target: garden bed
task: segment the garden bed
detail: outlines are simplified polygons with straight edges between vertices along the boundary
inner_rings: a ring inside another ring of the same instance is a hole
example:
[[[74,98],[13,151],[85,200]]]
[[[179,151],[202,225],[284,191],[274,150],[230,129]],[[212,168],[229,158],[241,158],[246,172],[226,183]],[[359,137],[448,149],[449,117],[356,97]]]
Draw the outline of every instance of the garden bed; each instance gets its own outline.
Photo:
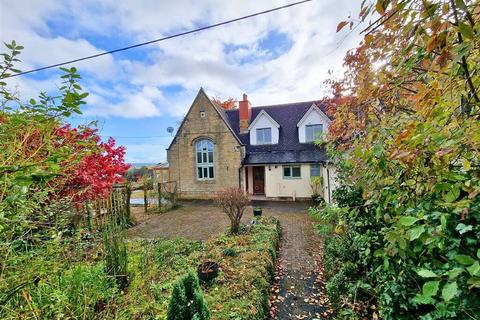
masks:
[[[30,273],[35,280],[34,274],[41,272],[40,279],[27,284],[15,292],[6,304],[0,308],[0,316],[7,319],[36,317],[37,318],[102,318],[135,319],[150,318],[165,319],[172,286],[177,277],[186,273],[188,269],[195,269],[199,263],[206,261],[214,261],[220,264],[221,270],[218,277],[211,283],[202,287],[212,319],[265,319],[268,313],[270,284],[273,277],[274,265],[279,237],[279,227],[278,220],[271,218],[262,218],[259,224],[247,227],[239,235],[233,236],[225,234],[203,243],[182,238],[151,241],[143,241],[137,240],[128,242],[129,263],[128,268],[130,284],[124,291],[117,289],[111,280],[104,274],[101,253],[92,248],[86,256],[83,249],[78,253],[82,259],[65,256],[68,251],[64,250],[55,255],[58,259],[46,261],[41,252],[29,255],[29,262],[18,263],[16,273]],[[7,281],[0,283],[0,289],[11,288]],[[44,253],[51,255],[52,251]]]

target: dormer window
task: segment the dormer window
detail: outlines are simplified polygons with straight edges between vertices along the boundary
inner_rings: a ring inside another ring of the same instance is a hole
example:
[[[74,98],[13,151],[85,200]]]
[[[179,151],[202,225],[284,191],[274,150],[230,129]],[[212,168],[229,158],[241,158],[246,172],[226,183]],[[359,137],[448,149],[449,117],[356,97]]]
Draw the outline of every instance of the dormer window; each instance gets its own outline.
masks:
[[[261,110],[258,114],[254,119],[248,128],[250,137],[250,143],[253,145],[261,145],[278,144],[279,138],[279,130],[280,126],[265,110]]]
[[[304,115],[297,124],[298,130],[298,137],[300,143],[310,143],[314,142],[318,140],[322,137],[322,134],[328,132],[329,125],[331,121],[328,117],[316,104],[312,104],[310,108]]]
[[[271,128],[258,128],[260,129],[256,129],[257,139],[257,144],[270,144],[272,143],[272,139]]]
[[[313,142],[321,138],[321,135],[323,131],[323,125],[321,124],[314,124],[312,125],[306,125],[305,128],[305,134],[306,142]]]

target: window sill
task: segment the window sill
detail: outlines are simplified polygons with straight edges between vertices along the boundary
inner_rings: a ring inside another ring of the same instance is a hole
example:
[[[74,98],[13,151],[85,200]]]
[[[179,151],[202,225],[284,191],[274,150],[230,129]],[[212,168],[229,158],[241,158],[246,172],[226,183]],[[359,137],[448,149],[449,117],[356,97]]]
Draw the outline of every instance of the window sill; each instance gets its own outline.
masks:
[[[283,177],[284,180],[298,180],[302,179],[302,177]]]

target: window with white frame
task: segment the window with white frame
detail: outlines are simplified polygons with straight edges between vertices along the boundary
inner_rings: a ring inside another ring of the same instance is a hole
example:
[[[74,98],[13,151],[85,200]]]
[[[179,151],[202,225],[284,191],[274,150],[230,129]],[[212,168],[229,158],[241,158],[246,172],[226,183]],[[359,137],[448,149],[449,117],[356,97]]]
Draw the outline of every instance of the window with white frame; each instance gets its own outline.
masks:
[[[290,166],[283,166],[283,177],[284,179],[297,178],[301,178],[301,168],[300,166],[292,165]]]
[[[319,177],[321,176],[321,172],[320,169],[321,169],[319,164],[311,164],[310,167],[310,176],[313,177]]]
[[[215,175],[214,170],[214,145],[212,141],[205,139],[203,139],[196,142],[195,146],[196,156],[196,162],[197,180],[210,180],[214,179]]]
[[[271,144],[272,142],[272,137],[271,128],[258,128],[260,129],[256,129],[256,132],[257,144]]]
[[[306,125],[305,130],[306,130],[305,134],[306,142],[313,142],[321,138],[321,135],[323,131],[323,125],[321,124],[315,124],[311,125]]]

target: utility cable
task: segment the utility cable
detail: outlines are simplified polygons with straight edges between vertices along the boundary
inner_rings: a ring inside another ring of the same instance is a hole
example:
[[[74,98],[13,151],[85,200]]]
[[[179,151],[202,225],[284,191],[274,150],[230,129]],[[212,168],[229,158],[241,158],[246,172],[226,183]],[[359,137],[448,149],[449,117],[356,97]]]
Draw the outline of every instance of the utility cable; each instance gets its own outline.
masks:
[[[187,31],[179,33],[149,41],[141,43],[96,54],[72,60],[30,70],[10,75],[3,79],[15,77],[61,66],[73,63],[91,59],[139,47],[175,38],[217,27],[258,16],[294,6],[309,2],[314,0],[304,0],[297,2],[293,3],[248,15],[233,19],[210,25]]]

